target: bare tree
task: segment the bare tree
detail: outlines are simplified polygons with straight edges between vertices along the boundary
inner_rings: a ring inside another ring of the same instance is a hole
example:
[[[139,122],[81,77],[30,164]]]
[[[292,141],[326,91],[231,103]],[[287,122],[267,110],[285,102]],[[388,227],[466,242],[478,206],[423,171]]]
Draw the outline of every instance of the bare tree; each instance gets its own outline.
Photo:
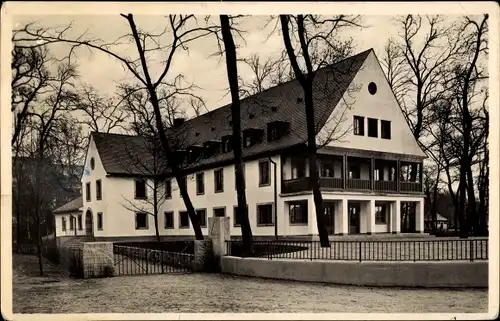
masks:
[[[37,108],[27,113],[27,117],[30,118],[31,134],[32,145],[34,145],[32,151],[32,156],[36,164],[33,187],[34,205],[34,213],[36,230],[37,248],[40,274],[43,275],[41,226],[43,219],[41,214],[51,208],[53,202],[53,198],[46,195],[47,191],[45,187],[47,175],[43,175],[43,173],[50,170],[49,165],[50,161],[48,153],[50,152],[50,145],[55,133],[54,129],[57,125],[58,120],[64,112],[68,111],[75,98],[73,90],[73,81],[77,76],[75,67],[68,62],[60,64],[53,81],[50,85],[52,91],[40,102]]]
[[[459,110],[460,122],[460,128],[456,128],[462,133],[462,145],[460,159],[459,206],[460,220],[460,237],[466,237],[470,234],[468,223],[477,224],[473,221],[476,217],[476,206],[472,168],[474,158],[477,150],[482,139],[483,134],[475,135],[474,130],[475,118],[477,113],[472,109],[473,99],[477,96],[476,86],[478,82],[488,77],[485,70],[479,62],[480,56],[488,53],[487,33],[488,35],[488,16],[486,13],[479,22],[469,18],[465,17],[459,32],[460,39],[459,46],[460,59],[454,67],[454,74],[450,85],[455,89],[453,92],[457,100],[457,105]]]
[[[322,248],[330,246],[324,218],[323,201],[320,189],[317,167],[317,130],[315,122],[315,115],[313,93],[313,83],[318,68],[330,64],[325,58],[324,50],[335,56],[335,52],[341,57],[350,47],[350,43],[340,42],[335,38],[339,30],[353,26],[359,26],[357,17],[347,17],[342,15],[331,18],[327,18],[311,15],[300,15],[296,16],[280,15],[280,21],[284,44],[290,64],[294,71],[295,76],[304,91],[304,103],[307,126],[307,149],[309,161],[309,178],[313,192],[319,236]],[[293,46],[291,34],[297,39],[300,54],[305,66],[304,72],[299,64],[299,58]],[[323,31],[317,31],[313,34],[308,33],[308,28],[315,28],[324,27]]]
[[[124,198],[125,202],[123,206],[134,213],[138,212],[145,213],[153,217],[156,238],[158,242],[160,241],[159,226],[158,219],[160,210],[166,199],[167,188],[166,175],[168,168],[158,136],[155,132],[151,132],[147,133],[148,129],[141,130],[141,135],[132,141],[127,140],[125,148],[127,156],[127,169],[132,175],[136,175],[144,180],[146,189],[152,192],[152,195],[142,200],[131,200]]]
[[[122,107],[123,99],[116,99],[104,97],[98,93],[96,89],[91,86],[83,84],[81,87],[79,94],[79,99],[72,111],[78,111],[83,114],[79,123],[86,125],[91,131],[109,133],[119,129],[123,129],[128,116]]]
[[[232,102],[231,107],[232,137],[232,142],[235,167],[237,198],[237,216],[239,217],[241,225],[244,254],[249,255],[253,253],[253,246],[252,233],[248,213],[245,188],[245,180],[242,155],[241,122],[241,113],[238,78],[236,48],[232,34],[232,29],[229,16],[225,15],[220,15],[221,32],[224,45],[224,49],[226,60],[226,66]]]
[[[178,74],[173,81],[166,81],[175,55],[179,51],[188,49],[188,45],[194,41],[218,31],[219,26],[200,26],[195,15],[169,15],[166,19],[166,28],[160,33],[147,32],[138,28],[132,14],[120,14],[130,26],[130,33],[121,37],[114,43],[104,43],[96,39],[80,37],[73,39],[67,38],[65,34],[70,26],[54,34],[47,30],[31,28],[28,26],[22,29],[22,33],[31,41],[38,40],[43,44],[51,43],[64,42],[76,47],[82,46],[105,53],[120,62],[134,77],[141,87],[148,92],[148,98],[154,111],[156,127],[165,155],[169,155],[168,160],[172,173],[178,182],[182,182],[183,175],[179,165],[184,160],[174,156],[178,153],[173,153],[165,127],[162,120],[158,87],[163,86],[172,90],[172,95],[189,95],[189,90],[179,85],[180,78]],[[194,230],[196,239],[202,240],[203,236],[200,225],[186,187],[181,183],[179,187]],[[153,79],[151,67],[148,60],[153,52],[161,52],[165,58],[161,72],[157,78]],[[123,40],[128,40],[136,46],[137,58],[131,58],[120,54],[113,48]],[[159,39],[167,35],[169,39],[166,45]]]

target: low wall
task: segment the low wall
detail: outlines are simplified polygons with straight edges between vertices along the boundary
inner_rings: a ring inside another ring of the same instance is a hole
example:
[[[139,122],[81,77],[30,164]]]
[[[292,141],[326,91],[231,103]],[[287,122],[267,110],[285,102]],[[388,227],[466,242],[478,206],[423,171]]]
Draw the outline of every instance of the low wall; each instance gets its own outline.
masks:
[[[463,262],[457,261],[433,262],[365,262],[329,261],[306,261],[275,259],[245,258],[226,256],[221,258],[221,272],[236,275],[289,280],[327,283],[347,285],[373,286],[424,287],[476,287],[483,288],[488,287],[488,262]]]

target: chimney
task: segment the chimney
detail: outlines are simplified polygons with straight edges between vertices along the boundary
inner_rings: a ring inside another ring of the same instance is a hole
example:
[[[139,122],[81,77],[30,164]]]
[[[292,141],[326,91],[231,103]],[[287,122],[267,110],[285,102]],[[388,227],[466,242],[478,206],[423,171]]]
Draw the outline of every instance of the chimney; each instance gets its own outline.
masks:
[[[177,127],[183,124],[185,120],[184,118],[174,118],[173,123],[173,127]]]

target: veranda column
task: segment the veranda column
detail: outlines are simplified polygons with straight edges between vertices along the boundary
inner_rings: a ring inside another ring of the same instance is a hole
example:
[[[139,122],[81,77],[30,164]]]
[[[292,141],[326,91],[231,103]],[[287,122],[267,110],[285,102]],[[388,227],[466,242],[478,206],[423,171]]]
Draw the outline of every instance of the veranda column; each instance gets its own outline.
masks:
[[[416,233],[424,233],[424,201],[423,199],[417,202],[416,203],[416,213],[415,218],[416,220],[415,225],[415,229]]]
[[[366,231],[368,235],[375,233],[375,215],[376,209],[375,204],[375,200],[369,200],[365,207],[367,216],[367,221],[366,219],[367,224]]]
[[[309,234],[313,236],[313,237],[317,237],[319,233],[317,228],[316,209],[313,196],[312,193],[308,200],[308,228]]]
[[[341,229],[341,234],[344,235],[348,235],[349,233],[349,225],[348,214],[349,216],[348,209],[348,199],[344,198],[341,202],[342,202],[341,207],[342,211],[341,212],[341,223],[340,221]]]
[[[391,212],[392,218],[391,216],[392,233],[395,234],[399,234],[401,229],[401,205],[400,200],[396,200],[395,202],[392,202],[391,207],[392,207]]]

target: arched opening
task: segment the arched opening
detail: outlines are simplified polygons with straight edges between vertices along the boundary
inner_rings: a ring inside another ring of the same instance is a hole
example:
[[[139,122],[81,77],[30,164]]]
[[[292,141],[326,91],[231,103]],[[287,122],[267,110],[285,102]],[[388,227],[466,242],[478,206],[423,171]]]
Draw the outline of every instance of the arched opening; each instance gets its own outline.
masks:
[[[93,236],[93,218],[91,210],[87,210],[85,218],[85,234],[88,236]]]

